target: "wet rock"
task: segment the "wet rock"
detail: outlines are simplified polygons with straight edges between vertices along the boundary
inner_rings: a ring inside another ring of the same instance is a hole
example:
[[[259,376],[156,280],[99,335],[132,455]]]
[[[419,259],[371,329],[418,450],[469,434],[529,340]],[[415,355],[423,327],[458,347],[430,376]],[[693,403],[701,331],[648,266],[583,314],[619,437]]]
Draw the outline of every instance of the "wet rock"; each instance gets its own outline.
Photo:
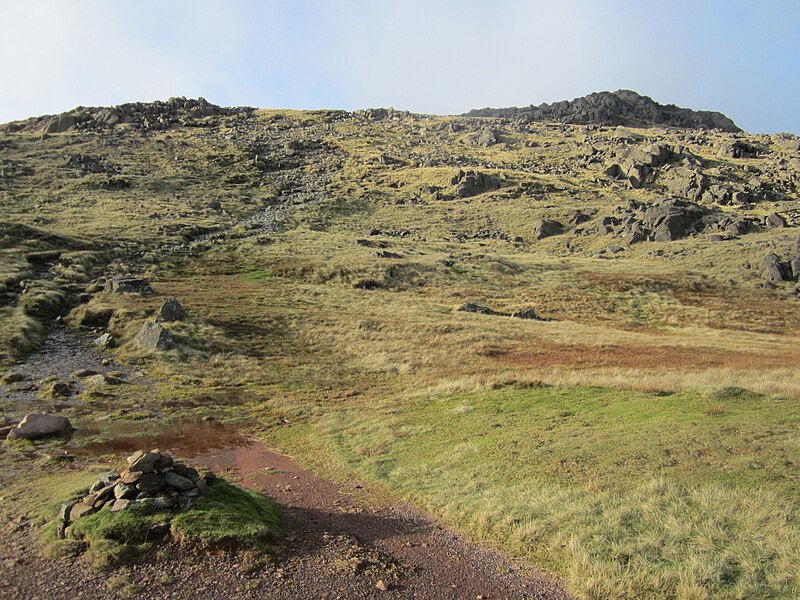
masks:
[[[156,350],[169,350],[175,347],[175,343],[169,332],[161,325],[153,321],[148,321],[143,324],[141,329],[134,339],[134,344],[143,349]]]
[[[32,413],[25,416],[16,428],[12,429],[8,435],[8,439],[35,439],[52,435],[57,435],[67,433],[74,430],[69,419],[65,417],[51,415],[39,413]]]
[[[144,295],[151,295],[153,291],[151,284],[146,279],[126,277],[114,277],[107,280],[105,287],[105,291],[120,293],[136,293]]]
[[[188,317],[184,309],[178,300],[174,298],[167,298],[159,309],[155,319],[157,323],[168,322],[183,321]]]

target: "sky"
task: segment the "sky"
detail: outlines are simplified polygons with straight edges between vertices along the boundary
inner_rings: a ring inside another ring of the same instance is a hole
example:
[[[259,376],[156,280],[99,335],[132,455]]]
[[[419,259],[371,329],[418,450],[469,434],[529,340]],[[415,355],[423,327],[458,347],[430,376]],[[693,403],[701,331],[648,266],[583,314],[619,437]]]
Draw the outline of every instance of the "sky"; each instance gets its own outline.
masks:
[[[181,96],[202,97],[218,105],[300,109],[392,107],[421,113],[456,114],[473,108],[519,106],[570,99],[600,90],[632,89],[665,104],[723,112],[748,132],[800,132],[800,0],[334,0],[0,0],[0,122],[65,111],[80,105],[100,106]]]

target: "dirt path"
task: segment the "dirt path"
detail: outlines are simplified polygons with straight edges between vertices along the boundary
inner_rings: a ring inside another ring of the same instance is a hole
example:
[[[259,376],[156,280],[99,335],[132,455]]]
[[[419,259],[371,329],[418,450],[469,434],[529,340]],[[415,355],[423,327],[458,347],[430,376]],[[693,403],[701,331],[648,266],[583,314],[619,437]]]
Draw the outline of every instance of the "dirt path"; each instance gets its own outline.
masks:
[[[567,598],[563,588],[553,579],[508,561],[498,554],[480,548],[434,522],[409,506],[377,505],[359,483],[351,483],[341,487],[300,467],[289,458],[271,451],[258,442],[248,446],[196,457],[194,461],[247,487],[279,500],[291,541],[287,546],[288,557],[282,566],[281,585],[270,598],[316,598],[320,597],[355,598],[387,597],[408,598]],[[378,588],[380,580],[387,589],[383,591]]]
[[[253,442],[243,447],[199,455],[191,462],[208,467],[242,485],[271,496],[280,503],[288,538],[275,558],[244,551],[204,552],[169,543],[144,560],[106,572],[94,572],[84,557],[45,559],[38,532],[23,518],[7,520],[0,529],[0,597],[11,599],[139,598],[152,599],[193,597],[203,599],[233,598],[353,600],[375,598],[464,599],[564,599],[568,597],[559,582],[469,542],[408,506],[376,504],[370,493],[355,482],[339,486],[301,468],[289,458],[271,451],[259,443]]]

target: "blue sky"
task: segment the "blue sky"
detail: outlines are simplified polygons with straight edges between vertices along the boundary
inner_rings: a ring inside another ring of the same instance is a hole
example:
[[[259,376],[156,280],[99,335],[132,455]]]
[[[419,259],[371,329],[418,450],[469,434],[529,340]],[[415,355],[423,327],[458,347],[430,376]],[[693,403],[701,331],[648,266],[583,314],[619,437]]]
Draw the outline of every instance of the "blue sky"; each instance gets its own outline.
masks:
[[[185,0],[0,0],[0,122],[67,110],[78,105],[110,105],[130,101],[202,96],[217,104],[283,108],[360,108],[386,106],[426,113],[452,114],[483,106],[520,106],[573,98],[599,90],[633,89],[664,103],[724,112],[750,132],[800,131],[800,0],[659,0],[459,0],[296,0],[229,1]]]

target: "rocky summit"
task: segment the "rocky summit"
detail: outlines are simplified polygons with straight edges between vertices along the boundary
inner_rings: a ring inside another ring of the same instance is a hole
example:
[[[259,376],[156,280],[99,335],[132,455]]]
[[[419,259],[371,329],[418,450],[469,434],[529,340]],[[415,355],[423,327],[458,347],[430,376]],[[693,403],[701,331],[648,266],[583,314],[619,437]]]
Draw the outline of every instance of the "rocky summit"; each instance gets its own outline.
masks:
[[[728,132],[737,132],[741,131],[730,118],[718,112],[693,110],[672,105],[662,105],[648,97],[629,90],[619,90],[614,92],[597,92],[577,99],[521,108],[487,108],[471,110],[465,115],[479,117],[499,117],[534,122],[558,122],[574,124],[592,124],[614,126],[618,125],[638,127],[671,127],[701,129],[716,129]]]

